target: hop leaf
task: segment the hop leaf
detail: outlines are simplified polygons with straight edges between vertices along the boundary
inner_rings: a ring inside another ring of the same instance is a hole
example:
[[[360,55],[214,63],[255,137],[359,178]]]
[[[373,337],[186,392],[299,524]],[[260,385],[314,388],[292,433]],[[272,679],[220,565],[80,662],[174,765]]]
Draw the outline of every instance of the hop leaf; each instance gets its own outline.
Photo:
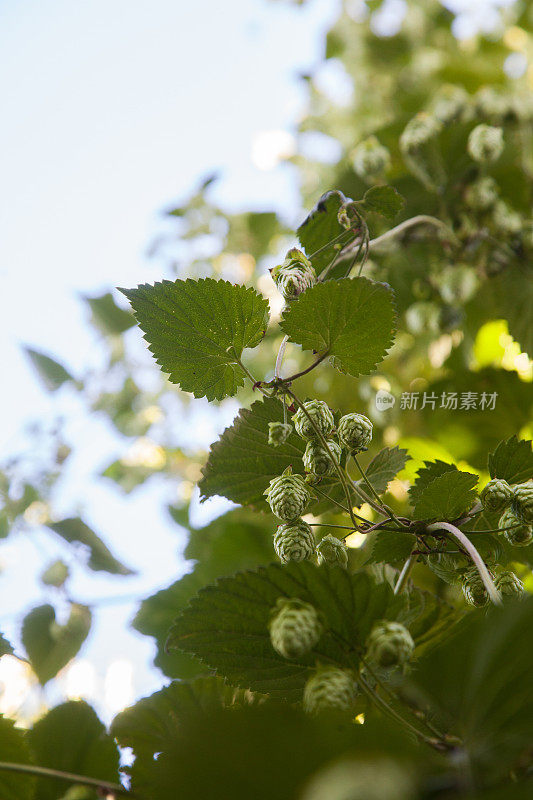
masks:
[[[373,426],[371,421],[365,416],[361,414],[352,413],[344,416],[340,419],[337,432],[341,445],[351,452],[356,453],[367,449],[372,439],[372,434]]]
[[[408,630],[401,623],[391,622],[380,622],[374,626],[366,643],[368,659],[381,667],[386,668],[404,665],[410,658],[415,647],[414,642]]]
[[[316,548],[318,560],[318,564],[337,564],[346,568],[348,563],[347,545],[341,540],[331,535],[326,535],[319,543]]]
[[[324,710],[337,709],[343,711],[350,711],[353,706],[356,693],[356,687],[353,674],[349,671],[330,666],[319,667],[315,674],[309,679],[305,686],[303,699],[304,709],[310,713],[317,713]]]
[[[530,481],[513,487],[512,508],[518,518],[529,524],[533,524],[533,482]]]
[[[508,508],[500,518],[498,527],[504,529],[503,536],[511,545],[522,547],[528,546],[533,540],[533,532],[532,527],[517,516],[512,508]]]
[[[287,522],[292,522],[301,516],[310,500],[310,493],[301,475],[293,474],[290,466],[282,475],[271,480],[268,488],[265,492],[266,497],[272,511],[278,518]]]
[[[511,503],[513,492],[510,486],[505,480],[497,479],[493,479],[487,483],[480,495],[480,499],[485,510],[489,512],[497,512],[502,511]]]
[[[309,440],[303,458],[304,467],[306,472],[318,477],[328,476],[334,474],[335,470],[335,464],[331,457],[330,453],[316,440]],[[328,440],[328,446],[333,456],[337,462],[340,462],[342,451],[340,446],[335,440]]]
[[[295,659],[307,654],[318,642],[324,630],[322,622],[316,609],[310,604],[304,602],[297,598],[284,598],[279,598],[272,612],[269,628],[272,646],[281,656],[287,659]]]
[[[282,563],[287,563],[290,561],[301,561],[310,559],[314,553],[315,543],[311,527],[303,519],[297,519],[296,521],[278,526],[274,539],[274,547],[275,551]]]
[[[315,428],[308,417],[311,418],[324,437],[328,437],[331,433],[334,427],[334,417],[326,402],[318,400],[313,400],[303,403],[307,415],[301,407],[292,418],[297,433],[304,439],[317,439],[317,434]]]

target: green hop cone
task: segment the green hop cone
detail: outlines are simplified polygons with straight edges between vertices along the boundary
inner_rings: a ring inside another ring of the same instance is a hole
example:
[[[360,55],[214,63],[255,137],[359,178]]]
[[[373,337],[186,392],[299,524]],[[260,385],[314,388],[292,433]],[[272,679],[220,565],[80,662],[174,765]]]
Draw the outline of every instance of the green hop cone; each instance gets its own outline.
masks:
[[[323,477],[334,474],[336,470],[334,462],[329,453],[318,440],[310,440],[307,444],[303,457],[303,463],[305,471],[317,477]],[[328,440],[328,445],[332,455],[337,462],[341,462],[342,450],[339,444],[333,440]]]
[[[475,566],[468,569],[463,576],[462,585],[462,589],[464,597],[467,603],[475,607],[484,607],[489,601],[489,597],[482,579],[476,567]]]
[[[382,174],[387,169],[390,164],[391,159],[389,150],[381,144],[375,136],[370,136],[356,147],[351,155],[351,160],[353,168],[357,175],[364,179],[371,179]]]
[[[502,511],[511,504],[513,492],[508,483],[504,480],[495,478],[489,481],[480,494],[480,499],[484,509],[489,512],[497,512]]]
[[[315,285],[317,279],[315,271],[311,263],[302,251],[297,248],[292,248],[287,254],[282,264],[275,267],[271,270],[272,277],[279,291],[287,301],[295,300],[299,295],[307,289]]]
[[[510,236],[520,234],[523,222],[521,215],[515,211],[503,200],[498,200],[494,206],[492,213],[492,221],[497,231],[502,234]]]
[[[479,179],[473,183],[469,185],[465,191],[465,203],[472,210],[480,212],[487,211],[494,207],[498,199],[498,187],[495,181],[492,177],[487,176]]]
[[[302,515],[310,500],[310,495],[309,490],[302,476],[297,474],[292,474],[292,468],[288,467],[281,476],[276,477],[270,481],[269,486],[265,493],[268,502],[273,513],[280,519],[287,522],[292,522]]]
[[[297,598],[279,598],[271,613],[269,628],[272,646],[281,656],[287,659],[296,659],[309,653],[318,642],[324,630],[323,624],[317,611],[313,606]]]
[[[277,530],[274,537],[274,547],[275,551],[282,563],[287,563],[292,560],[297,562],[310,559],[313,556],[315,548],[315,542],[311,527],[303,519],[298,519],[293,522],[278,526]]]
[[[517,517],[526,523],[533,524],[533,482],[529,482],[513,486],[512,508]]]
[[[347,545],[341,540],[332,535],[326,535],[317,545],[316,550],[319,564],[338,564],[346,569],[348,562]]]
[[[461,87],[451,84],[446,84],[438,90],[432,104],[432,111],[433,115],[438,121],[444,125],[448,125],[453,122],[470,116],[470,107],[471,103],[469,94]]]
[[[400,623],[384,621],[375,624],[366,642],[367,657],[369,661],[383,668],[402,666],[408,662],[415,648],[414,642],[408,630]]]
[[[296,432],[304,439],[318,439],[316,431],[307,415],[312,419],[315,425],[326,439],[334,429],[334,417],[326,402],[318,400],[310,400],[303,404],[307,414],[305,414],[302,408],[299,408],[292,418]]]
[[[276,447],[285,443],[292,431],[292,427],[289,423],[275,422],[270,422],[268,426],[269,430],[268,437],[268,444]]]
[[[509,98],[495,90],[490,86],[486,86],[479,89],[474,98],[475,112],[482,118],[497,122],[501,122],[508,115],[510,107],[509,102]]]
[[[491,163],[496,161],[501,156],[504,147],[503,132],[501,128],[483,124],[479,124],[471,132],[468,139],[467,150],[472,159],[479,163]]]
[[[342,711],[351,711],[355,700],[356,688],[354,677],[351,672],[332,666],[321,666],[307,682],[304,688],[303,703],[305,711],[312,714],[328,710],[336,709]]]
[[[507,508],[499,519],[498,527],[505,530],[501,533],[509,543],[514,546],[528,546],[533,540],[533,530],[531,526],[522,519],[517,516],[512,508]]]
[[[518,576],[510,570],[507,570],[502,572],[496,577],[495,582],[496,587],[504,598],[521,597],[524,591],[524,585]]]
[[[344,416],[340,419],[337,432],[341,445],[351,452],[356,453],[366,450],[372,441],[372,434],[373,426],[371,421],[365,416],[361,414],[352,413]]]
[[[422,111],[410,120],[400,137],[399,144],[405,163],[414,176],[431,191],[435,191],[444,184],[445,176],[441,154],[438,147],[438,137],[442,130],[442,125],[439,120]]]

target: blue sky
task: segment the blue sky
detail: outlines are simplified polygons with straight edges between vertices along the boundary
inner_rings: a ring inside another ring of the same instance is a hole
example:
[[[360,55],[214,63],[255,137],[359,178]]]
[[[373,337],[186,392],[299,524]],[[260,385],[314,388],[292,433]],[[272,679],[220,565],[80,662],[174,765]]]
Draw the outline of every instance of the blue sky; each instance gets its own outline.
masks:
[[[223,174],[213,193],[230,209],[274,207],[293,215],[297,209],[297,188],[288,168],[258,169],[257,141],[270,131],[293,131],[305,102],[298,73],[312,68],[322,57],[324,33],[339,8],[333,0],[314,0],[303,8],[264,0],[234,0],[226,5],[209,0],[186,3],[181,0],[93,0],[88,4],[57,0],[20,0],[0,5],[0,48],[4,66],[0,76],[3,116],[0,138],[2,205],[0,217],[0,329],[4,391],[0,395],[0,445],[4,454],[13,447],[18,431],[29,418],[48,418],[56,402],[42,391],[19,347],[23,342],[57,355],[76,374],[98,359],[98,345],[78,295],[97,293],[111,285],[130,285],[159,278],[158,266],[143,255],[161,208],[187,194],[204,174],[217,169]],[[119,556],[142,571],[141,576],[123,582],[75,569],[73,585],[80,601],[123,595],[146,596],[175,579],[185,569],[178,553],[185,540],[161,510],[165,497],[151,486],[123,499],[111,488],[92,480],[92,475],[112,460],[117,444],[97,419],[88,420],[68,393],[58,406],[71,417],[68,430],[79,451],[62,482],[63,513],[70,514],[80,499],[86,516]],[[100,679],[114,659],[128,658],[135,663],[134,691],[137,696],[156,688],[161,678],[150,668],[151,642],[126,628],[137,604],[132,601],[104,606],[81,656],[93,662]],[[3,600],[0,624],[12,634],[34,600],[46,601],[37,578],[43,564],[65,551],[45,534],[10,540],[0,551],[5,570],[0,579]],[[204,437],[216,436],[197,420]],[[49,689],[47,703],[60,698]]]

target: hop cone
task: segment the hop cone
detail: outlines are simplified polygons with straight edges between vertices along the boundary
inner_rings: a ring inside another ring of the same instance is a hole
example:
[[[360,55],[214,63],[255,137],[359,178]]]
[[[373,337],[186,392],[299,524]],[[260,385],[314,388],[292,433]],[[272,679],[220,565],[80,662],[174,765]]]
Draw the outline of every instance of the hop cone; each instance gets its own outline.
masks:
[[[311,263],[302,251],[297,248],[293,248],[289,250],[283,263],[277,266],[271,271],[272,277],[282,295],[286,300],[290,301],[295,299],[308,288],[312,287],[316,282],[316,273]]]
[[[324,449],[319,441],[315,440],[310,440],[307,444],[303,459],[305,471],[319,477],[331,475],[335,473],[335,465],[331,458],[329,453]],[[328,440],[328,445],[332,454],[338,463],[341,461],[342,451],[340,446],[335,440]]]
[[[288,522],[293,522],[303,513],[310,499],[310,493],[304,480],[299,474],[292,474],[290,466],[282,475],[271,480],[268,488],[265,492],[266,497],[272,511],[279,519]]]
[[[323,401],[317,400],[312,400],[304,403],[304,407],[311,418],[326,439],[331,433],[334,427],[334,420],[333,415],[327,404]],[[297,433],[304,439],[314,439],[318,438],[315,429],[306,415],[300,407],[292,419]]]
[[[317,671],[307,682],[304,689],[303,704],[306,711],[310,713],[316,713],[324,710],[333,709],[348,711],[352,710],[356,692],[355,680],[351,672],[331,666],[318,667]]]
[[[445,84],[438,92],[432,104],[432,111],[435,118],[444,125],[448,125],[453,122],[469,115],[470,109],[470,98],[467,92],[461,87],[451,84]]]
[[[507,235],[515,235],[520,233],[523,225],[523,220],[521,215],[515,211],[503,200],[498,200],[495,204],[492,213],[492,221],[498,232]]]
[[[533,540],[533,531],[531,525],[525,522],[516,515],[512,508],[508,508],[504,512],[499,521],[498,527],[505,529],[502,535],[511,545],[518,546],[528,546]]]
[[[370,661],[384,668],[404,665],[409,660],[415,647],[414,642],[408,630],[400,623],[383,621],[375,624],[366,642],[367,656]]]
[[[340,444],[351,452],[356,453],[367,449],[372,440],[372,432],[373,426],[371,421],[365,416],[361,414],[352,413],[344,416],[340,419],[337,432]]]
[[[524,585],[518,576],[512,571],[508,570],[501,573],[496,577],[495,582],[496,587],[504,597],[521,597],[524,591]]]
[[[465,192],[465,200],[468,207],[475,211],[486,211],[492,208],[495,204],[498,198],[498,188],[496,183],[493,178],[487,176],[480,179],[469,185]]]
[[[516,485],[513,489],[512,508],[515,513],[520,519],[529,524],[533,524],[533,482]]]
[[[270,422],[269,425],[268,444],[276,447],[285,443],[289,436],[292,430],[292,425],[280,422]]]
[[[483,124],[479,124],[470,133],[467,146],[468,152],[472,159],[479,163],[488,163],[496,161],[502,153],[504,148],[503,133],[501,128]]]
[[[373,754],[368,756],[366,760],[360,758],[344,759],[322,769],[317,775],[312,777],[303,794],[302,800],[412,800],[417,795],[411,777],[404,767],[389,758],[377,757]]]
[[[451,585],[456,585],[461,583],[464,570],[454,556],[444,553],[432,554],[427,556],[428,565],[433,572],[440,578],[447,583]]]
[[[351,155],[352,165],[354,170],[358,176],[364,179],[381,175],[386,170],[390,163],[390,154],[387,148],[380,144],[375,136],[370,136],[356,147]]]
[[[513,494],[512,490],[508,483],[504,480],[498,479],[493,479],[486,485],[480,495],[480,499],[485,510],[489,512],[494,512],[503,511],[506,507],[510,505]]]
[[[311,528],[303,519],[297,519],[296,521],[278,526],[274,539],[274,547],[275,551],[282,563],[287,563],[292,560],[297,562],[309,559],[313,556],[315,547],[314,537]]]
[[[442,125],[438,119],[422,111],[409,121],[400,138],[400,148],[406,164],[412,173],[430,190],[434,190],[442,185],[445,178],[441,155],[437,143],[437,138],[442,129]]]
[[[283,657],[287,659],[295,659],[307,654],[318,642],[323,631],[323,626],[315,607],[296,598],[279,598],[273,609],[269,626],[271,642],[274,649]]]
[[[463,577],[462,584],[462,589],[466,602],[470,605],[477,607],[483,607],[488,603],[489,597],[482,579],[476,567],[472,567],[466,571]]]
[[[345,543],[332,535],[326,535],[319,543],[316,548],[319,564],[337,564],[343,567],[347,567],[348,561],[347,547]]]

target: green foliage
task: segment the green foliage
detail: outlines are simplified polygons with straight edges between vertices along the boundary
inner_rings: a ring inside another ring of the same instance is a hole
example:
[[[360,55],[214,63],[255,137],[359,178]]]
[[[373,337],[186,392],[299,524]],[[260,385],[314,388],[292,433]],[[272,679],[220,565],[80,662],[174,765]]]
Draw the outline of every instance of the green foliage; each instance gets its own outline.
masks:
[[[360,277],[321,283],[308,290],[285,311],[280,327],[291,341],[301,345],[304,350],[311,350],[322,355],[326,353],[335,367],[356,377],[371,372],[384,357],[392,342],[395,319],[395,311],[390,287],[364,278]]]
[[[307,255],[311,260],[318,276],[331,260],[332,256],[331,248],[315,256],[313,254],[326,246],[343,232],[343,228],[340,224],[337,217],[341,206],[345,204],[347,199],[339,190],[333,190],[322,195],[315,207],[309,214],[297,230],[298,238]]]
[[[375,455],[365,469],[368,478],[377,492],[385,492],[388,485],[405,466],[410,457],[407,451],[396,446],[392,448],[384,448]],[[358,485],[364,488],[362,480],[358,480]]]
[[[43,767],[111,782],[118,782],[119,756],[117,746],[92,708],[83,701],[70,701],[57,706],[50,711],[35,724],[29,733],[29,742],[36,763]],[[35,800],[56,800],[64,794],[69,784],[64,781],[40,778],[37,782]],[[93,789],[88,796],[95,800],[98,796],[97,791]]]
[[[107,292],[99,296],[91,297],[86,295],[84,298],[92,312],[92,322],[104,335],[120,335],[135,325],[135,319],[131,312],[117,305],[111,293]]]
[[[22,640],[33,669],[41,684],[44,685],[56,675],[79,651],[89,632],[91,625],[91,612],[87,607],[77,604],[72,604],[68,619],[63,626],[57,622],[54,608],[49,604],[33,608],[24,619],[22,627]]]
[[[507,440],[500,442],[494,452],[489,454],[488,467],[491,478],[500,478],[505,480],[510,484],[516,484],[529,480],[533,474],[533,457],[532,442],[518,439],[515,434]]]
[[[0,632],[0,657],[4,655],[13,653],[13,649],[11,645],[7,639]]]
[[[131,290],[121,290],[130,301],[136,317],[152,352],[161,368],[168,373],[171,381],[180,385],[182,390],[212,400],[234,395],[244,382],[245,375],[242,368],[237,362],[245,348],[257,346],[265,334],[268,321],[268,303],[253,290],[221,281],[205,279],[198,281],[163,281],[152,286],[145,284]]]
[[[67,542],[80,544],[87,548],[90,554],[87,564],[93,571],[105,571],[112,574],[127,575],[135,574],[131,570],[116,559],[95,532],[79,518],[68,518],[55,522],[50,522],[46,525]]]
[[[45,354],[26,346],[24,349],[32,364],[36,370],[46,389],[51,392],[58,390],[63,384],[73,381],[73,377],[62,364]]]
[[[433,479],[421,492],[413,511],[414,519],[421,520],[425,519],[454,520],[470,508],[476,497],[473,487],[478,483],[478,476],[474,474],[455,470],[450,470]]]
[[[25,734],[21,729],[15,727],[14,722],[0,715],[0,760],[7,762],[13,762],[18,764],[27,765],[31,763],[31,757]],[[0,770],[0,795],[3,800],[34,800],[34,779],[31,775]]]
[[[362,202],[364,209],[381,215],[388,219],[393,219],[401,210],[404,202],[401,196],[393,186],[375,186],[365,192]]]

